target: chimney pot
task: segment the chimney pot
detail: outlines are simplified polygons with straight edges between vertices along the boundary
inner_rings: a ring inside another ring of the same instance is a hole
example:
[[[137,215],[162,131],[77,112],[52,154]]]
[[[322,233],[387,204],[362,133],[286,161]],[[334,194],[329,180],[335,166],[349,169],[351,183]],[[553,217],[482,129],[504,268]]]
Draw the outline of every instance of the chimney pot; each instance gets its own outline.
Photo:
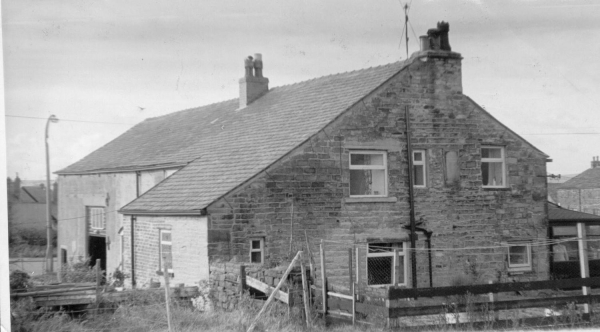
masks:
[[[258,52],[254,57],[250,56],[247,57],[244,62],[245,70],[245,76],[239,80],[239,85],[240,92],[239,99],[239,108],[241,109],[245,107],[268,92],[268,86],[269,80],[263,76],[263,68],[262,55]]]
[[[254,57],[253,65],[255,73],[255,77],[259,77],[262,78],[263,76],[262,71],[263,65],[262,58],[262,54],[258,53],[256,53]]]
[[[425,51],[429,50],[429,40],[428,36],[424,35],[419,37],[420,43],[420,49],[421,51]]]

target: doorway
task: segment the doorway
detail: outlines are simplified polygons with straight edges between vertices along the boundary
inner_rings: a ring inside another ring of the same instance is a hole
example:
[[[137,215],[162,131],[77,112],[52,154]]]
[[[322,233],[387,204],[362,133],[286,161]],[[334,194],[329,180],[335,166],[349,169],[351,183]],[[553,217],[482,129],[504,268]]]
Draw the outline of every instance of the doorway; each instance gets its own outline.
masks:
[[[101,270],[106,271],[106,237],[102,236],[91,236],[90,234],[88,241],[88,254],[90,258],[90,262],[89,263],[91,267],[96,266],[96,260],[99,259],[101,260],[100,265]]]

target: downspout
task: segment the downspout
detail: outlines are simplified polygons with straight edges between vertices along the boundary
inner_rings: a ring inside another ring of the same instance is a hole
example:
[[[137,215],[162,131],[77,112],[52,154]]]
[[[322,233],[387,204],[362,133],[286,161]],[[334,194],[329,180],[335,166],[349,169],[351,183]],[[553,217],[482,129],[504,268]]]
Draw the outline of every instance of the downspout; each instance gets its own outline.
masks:
[[[135,272],[135,235],[134,231],[137,218],[136,216],[132,215],[131,218],[131,272],[132,284],[132,288],[135,288],[136,285]],[[141,172],[137,170],[136,175],[136,184],[135,182],[136,190],[136,198],[140,196],[141,192],[140,193],[141,179]]]
[[[412,149],[410,133],[410,120],[409,107],[407,104],[405,107],[405,115],[407,148],[408,162],[409,191],[410,215],[410,231],[411,253],[411,261],[412,283],[413,288],[417,288],[417,276],[416,269],[417,271],[416,260],[416,233],[415,210],[414,198],[413,177],[412,172],[413,172]]]
[[[136,216],[131,216],[131,272],[132,284],[132,288],[135,288],[136,284],[135,273],[135,250],[134,233],[134,229],[136,218]]]

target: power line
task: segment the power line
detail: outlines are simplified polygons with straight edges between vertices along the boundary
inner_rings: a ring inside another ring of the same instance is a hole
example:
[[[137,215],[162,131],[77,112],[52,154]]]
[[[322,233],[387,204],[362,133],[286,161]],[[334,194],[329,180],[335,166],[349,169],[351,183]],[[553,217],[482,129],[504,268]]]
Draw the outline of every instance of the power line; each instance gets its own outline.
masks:
[[[65,119],[61,118],[58,120],[63,121],[72,122],[91,123],[110,124],[129,125],[133,125],[135,124],[127,123],[106,122],[96,121],[75,120],[69,119]],[[21,118],[30,119],[36,119],[47,120],[47,118],[43,117],[23,116],[6,114],[5,117]]]
[[[521,134],[524,135],[600,135],[600,132],[587,132],[589,133],[583,132],[579,133],[575,132],[571,132],[569,133],[533,133]]]

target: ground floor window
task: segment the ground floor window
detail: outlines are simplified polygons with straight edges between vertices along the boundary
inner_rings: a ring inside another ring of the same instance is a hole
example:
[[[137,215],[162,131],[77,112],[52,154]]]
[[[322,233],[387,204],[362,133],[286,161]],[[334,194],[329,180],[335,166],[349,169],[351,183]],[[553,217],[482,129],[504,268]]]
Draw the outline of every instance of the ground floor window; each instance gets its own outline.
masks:
[[[532,271],[531,247],[529,243],[508,243],[508,267],[509,271]]]
[[[261,264],[264,263],[264,239],[260,238],[262,239],[251,239],[250,242],[250,262],[253,263],[257,263]]]
[[[159,229],[159,237],[160,241],[159,248],[159,271],[164,272],[165,264],[169,274],[173,277],[172,252],[172,235],[171,230],[165,229]]]
[[[404,243],[401,242],[397,243],[369,243],[367,255],[367,277],[368,285],[375,286],[391,285],[395,283],[401,286],[406,285],[407,268],[406,259],[406,247]],[[396,251],[397,256],[393,255]]]

